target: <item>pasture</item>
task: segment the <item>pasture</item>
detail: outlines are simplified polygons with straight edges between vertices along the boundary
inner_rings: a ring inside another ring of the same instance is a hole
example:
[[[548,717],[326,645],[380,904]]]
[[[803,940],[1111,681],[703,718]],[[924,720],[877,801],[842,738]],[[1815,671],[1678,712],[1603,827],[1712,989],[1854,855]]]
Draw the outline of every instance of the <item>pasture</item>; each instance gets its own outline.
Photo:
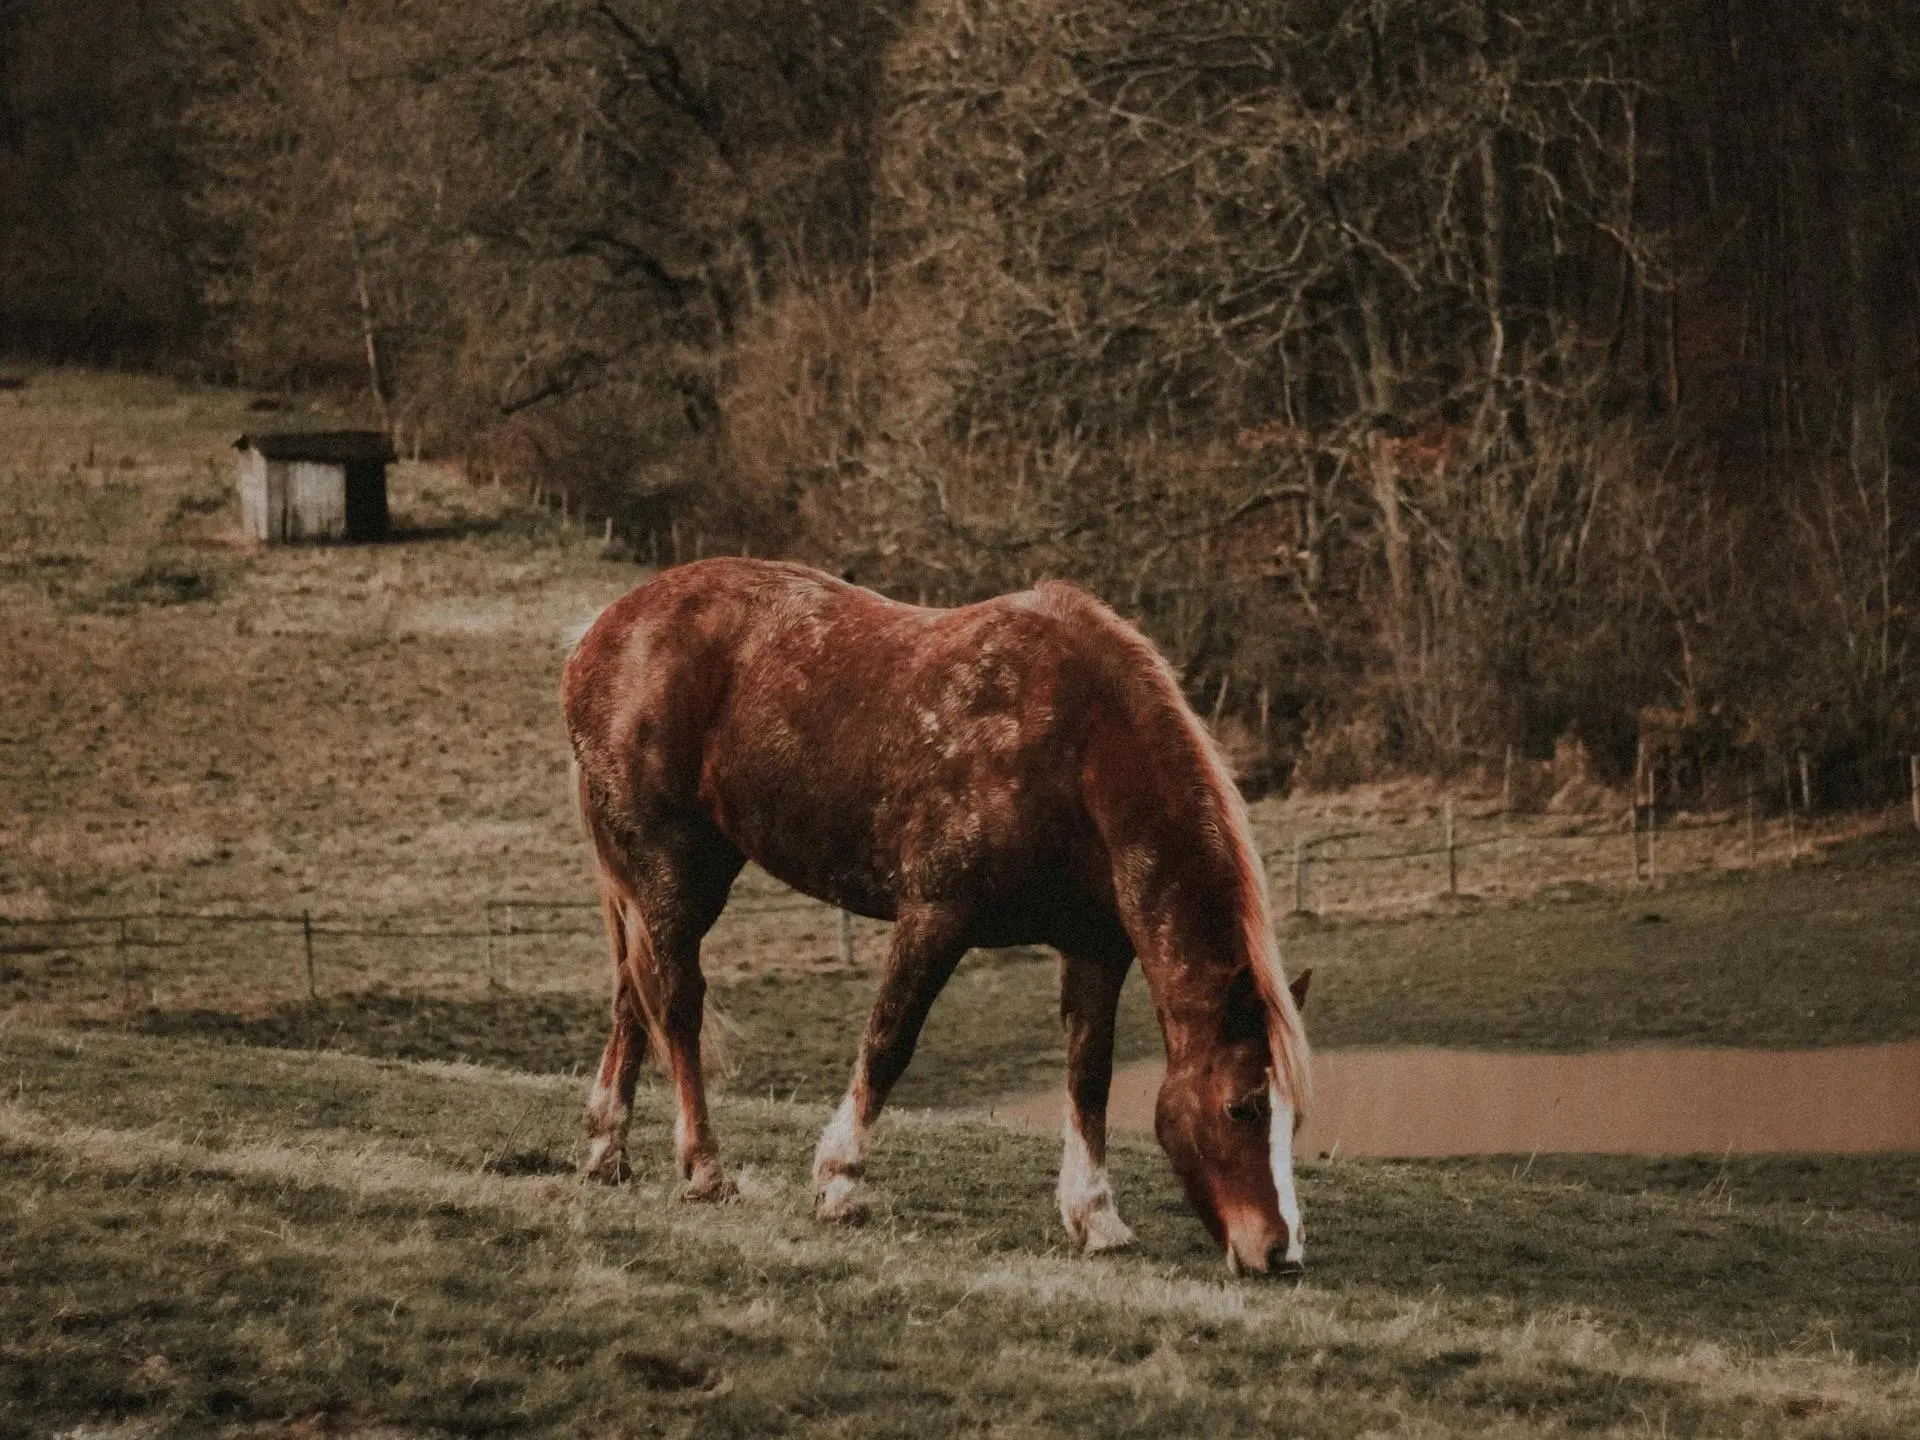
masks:
[[[143,1433],[1058,1433],[1911,1435],[1920,1424],[1920,1161],[1913,1157],[1660,1160],[1519,1158],[1420,1164],[1330,1161],[1303,1167],[1310,1273],[1302,1286],[1232,1284],[1151,1144],[1117,1140],[1114,1183],[1141,1243],[1132,1256],[1090,1262],[1068,1254],[1050,1194],[1058,1141],[991,1123],[994,1101],[1058,1079],[1051,961],[1022,950],[974,956],[940,1001],[873,1160],[883,1209],[860,1231],[823,1230],[809,1218],[805,1162],[849,1061],[883,934],[863,923],[854,966],[841,964],[831,912],[779,906],[772,882],[749,871],[709,949],[734,1061],[716,1115],[745,1192],[737,1208],[673,1202],[662,1087],[648,1083],[634,1127],[635,1183],[615,1192],[575,1182],[581,1079],[604,1034],[603,961],[591,936],[516,939],[490,986],[473,943],[347,944],[321,954],[335,979],[310,1003],[286,943],[213,932],[195,950],[154,952],[133,1008],[37,953],[0,956],[0,1434]],[[431,463],[396,467],[394,543],[356,549],[258,550],[237,542],[228,442],[252,423],[244,395],[57,371],[0,401],[0,915],[244,907],[458,919],[497,899],[586,899],[591,870],[568,797],[555,685],[567,637],[640,573],[579,528]],[[1435,1043],[1543,1049],[1668,1042],[1800,1046],[1920,1036],[1920,848],[1896,831],[1842,841],[1838,818],[1816,863],[1745,870],[1728,831],[1671,842],[1672,880],[1655,893],[1623,886],[1625,841],[1593,843],[1591,873],[1568,873],[1565,817],[1525,816],[1467,898],[1437,897],[1432,866],[1381,867],[1369,892],[1285,925],[1289,968],[1316,967],[1308,1027],[1320,1046]],[[1430,834],[1434,795],[1408,787],[1255,806],[1265,848],[1341,828]],[[1158,1041],[1135,981],[1122,1011],[1121,1058],[1149,1056]]]

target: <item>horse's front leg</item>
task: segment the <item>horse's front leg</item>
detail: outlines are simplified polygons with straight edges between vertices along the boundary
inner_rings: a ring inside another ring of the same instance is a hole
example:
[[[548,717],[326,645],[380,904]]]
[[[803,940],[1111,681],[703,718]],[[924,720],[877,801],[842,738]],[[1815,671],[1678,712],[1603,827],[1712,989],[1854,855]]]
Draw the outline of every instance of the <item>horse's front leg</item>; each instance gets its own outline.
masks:
[[[862,1219],[870,1204],[862,1184],[874,1127],[890,1092],[907,1067],[930,1008],[966,950],[964,916],[937,906],[902,907],[895,926],[888,964],[865,1031],[848,1092],[820,1139],[812,1168],[818,1218],[844,1222]]]
[[[1060,1213],[1073,1242],[1091,1255],[1130,1245],[1134,1235],[1117,1213],[1106,1166],[1106,1126],[1118,1003],[1129,962],[1064,956],[1062,967],[1061,1007],[1067,1050],[1067,1075],[1063,1155],[1057,1194]]]

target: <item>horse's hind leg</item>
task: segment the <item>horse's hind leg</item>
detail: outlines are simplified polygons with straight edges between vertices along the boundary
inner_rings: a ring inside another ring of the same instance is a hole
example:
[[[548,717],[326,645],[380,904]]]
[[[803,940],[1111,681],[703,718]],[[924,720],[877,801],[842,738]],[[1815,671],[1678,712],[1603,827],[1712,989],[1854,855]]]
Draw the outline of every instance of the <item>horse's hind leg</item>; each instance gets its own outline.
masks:
[[[853,1221],[864,1215],[868,1203],[861,1189],[873,1128],[889,1094],[907,1067],[928,1012],[966,949],[963,917],[934,907],[902,908],[895,926],[888,965],[860,1047],[848,1093],[818,1143],[813,1170],[817,1216],[826,1221]]]
[[[627,915],[619,897],[610,891],[602,898],[612,959],[612,1029],[600,1061],[586,1107],[586,1128],[590,1145],[583,1172],[588,1178],[616,1185],[630,1176],[626,1143],[637,1076],[647,1050],[647,1028],[643,1006],[629,971]]]
[[[1082,958],[1063,956],[1061,1002],[1067,1052],[1067,1077],[1063,1155],[1058,1188],[1059,1212],[1074,1242],[1089,1254],[1118,1249],[1130,1244],[1134,1235],[1118,1216],[1105,1163],[1107,1106],[1112,1073],[1117,1007],[1129,962]]]
[[[701,1030],[706,986],[700,968],[700,943],[718,915],[744,859],[716,833],[677,837],[682,843],[648,848],[642,864],[615,846],[600,849],[614,963],[614,1024],[588,1104],[588,1129],[594,1140],[587,1173],[613,1179],[624,1165],[623,1138],[639,1065],[650,1042],[663,1057],[674,1081],[678,1104],[675,1131],[676,1160],[690,1199],[725,1199],[735,1193],[723,1174],[707,1105],[701,1056]]]
[[[706,986],[699,964],[699,937],[661,936],[656,942],[664,988],[662,1012],[665,1048],[678,1099],[674,1135],[676,1162],[684,1182],[683,1198],[695,1201],[722,1201],[736,1198],[738,1192],[723,1170],[707,1104],[702,1064],[701,1037]]]

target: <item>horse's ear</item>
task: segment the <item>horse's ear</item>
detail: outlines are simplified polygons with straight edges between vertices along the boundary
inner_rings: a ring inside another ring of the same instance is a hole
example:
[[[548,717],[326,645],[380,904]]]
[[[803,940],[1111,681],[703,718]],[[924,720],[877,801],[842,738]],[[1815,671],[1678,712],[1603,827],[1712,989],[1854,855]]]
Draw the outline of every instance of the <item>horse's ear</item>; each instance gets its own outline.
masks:
[[[1313,971],[1309,968],[1302,971],[1290,984],[1289,988],[1297,1009],[1304,1011],[1310,982]]]

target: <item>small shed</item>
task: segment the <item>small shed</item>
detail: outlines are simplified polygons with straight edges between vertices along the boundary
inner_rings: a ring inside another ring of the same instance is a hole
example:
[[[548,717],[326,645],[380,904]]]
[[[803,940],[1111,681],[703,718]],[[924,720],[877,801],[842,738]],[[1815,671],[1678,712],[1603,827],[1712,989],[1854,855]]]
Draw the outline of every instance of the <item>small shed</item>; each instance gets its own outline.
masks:
[[[244,435],[234,444],[239,453],[238,480],[244,528],[253,536],[268,543],[326,540],[368,541],[384,538],[390,526],[385,471],[396,455],[389,436],[379,431],[344,430]]]

